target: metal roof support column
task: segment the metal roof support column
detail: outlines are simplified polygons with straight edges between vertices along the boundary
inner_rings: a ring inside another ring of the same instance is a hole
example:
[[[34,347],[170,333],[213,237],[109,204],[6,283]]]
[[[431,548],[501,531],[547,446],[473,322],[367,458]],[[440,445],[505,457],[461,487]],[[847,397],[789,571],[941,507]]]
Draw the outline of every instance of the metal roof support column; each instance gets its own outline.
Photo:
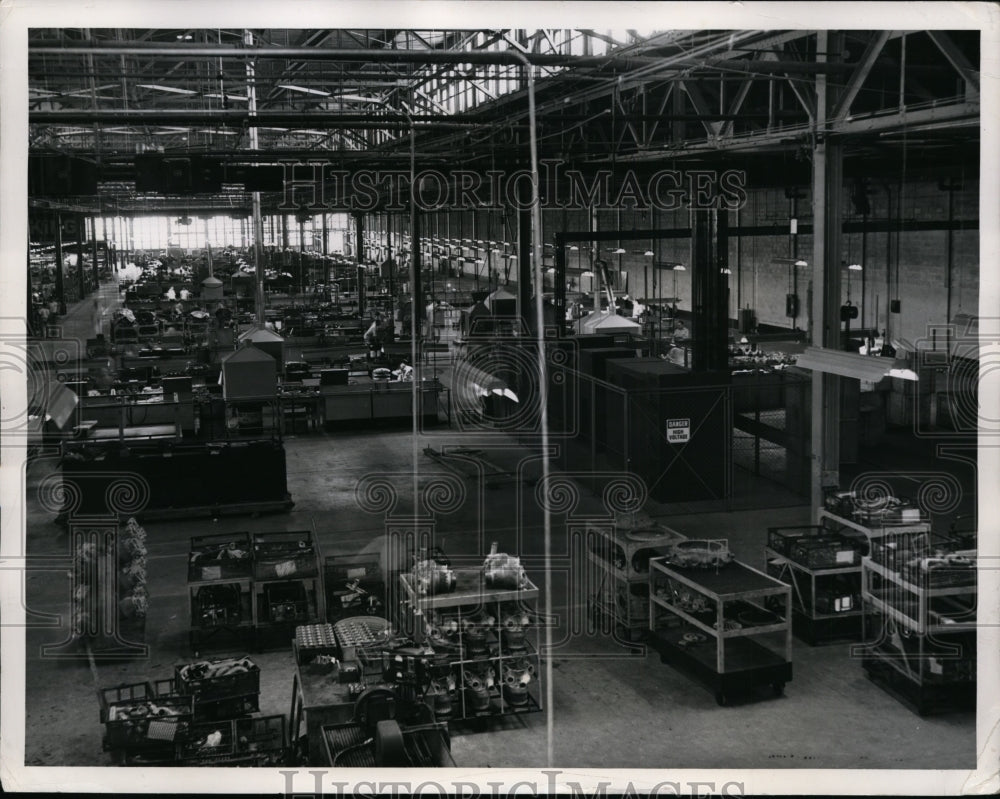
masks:
[[[533,281],[532,262],[532,228],[530,202],[530,196],[524,196],[529,193],[521,191],[518,198],[520,206],[517,212],[518,264],[517,277],[517,308],[519,319],[523,320],[529,330],[532,326],[529,324]]]
[[[92,271],[95,289],[99,291],[100,283],[100,275],[98,261],[99,250],[98,252],[97,223],[96,217],[90,217],[90,226],[92,234],[91,246],[92,252]]]
[[[355,248],[356,264],[356,270],[358,301],[358,313],[360,318],[364,319],[365,309],[364,277],[365,275],[363,246],[362,243],[365,237],[365,227],[364,216],[360,213],[354,214],[356,233],[356,239],[359,245]]]
[[[74,219],[76,224],[76,243],[77,265],[78,301],[82,301],[86,295],[84,261],[84,233],[86,217],[81,214],[77,214]]]
[[[66,310],[63,261],[64,261],[62,234],[62,219],[61,214],[56,213],[55,218],[55,243],[54,247],[55,269],[55,299],[59,305],[59,314],[65,314]]]
[[[554,295],[555,317],[555,328],[557,337],[561,338],[565,336],[567,327],[566,318],[566,286],[567,280],[566,271],[567,267],[566,258],[566,240],[562,234],[556,234],[555,241],[555,256]]]
[[[812,345],[841,350],[839,309],[841,301],[840,251],[843,160],[842,145],[826,138],[825,128],[830,101],[825,73],[818,73],[816,81],[816,135],[813,151],[813,227],[812,304]],[[840,385],[838,376],[813,369],[811,395],[811,506],[813,518],[817,518],[823,503],[823,488],[839,486],[840,444]],[[825,60],[828,51],[826,31],[819,31],[817,44],[818,60]]]
[[[691,260],[693,336],[695,343],[692,359],[692,372],[722,371],[727,368],[728,312],[727,284],[721,271],[726,265],[728,249],[727,211],[714,209],[694,209],[690,211],[692,231],[692,255]]]
[[[260,192],[255,190],[252,194],[253,243],[254,247],[256,326],[262,331],[265,327],[265,296],[264,292],[265,276],[265,269],[263,247],[263,224]],[[247,94],[248,100],[248,114],[252,117],[257,115],[257,100],[255,70],[255,61],[249,58],[246,63]],[[249,126],[248,131],[248,149],[256,151],[259,147],[258,134],[256,126]],[[253,34],[247,29],[244,33],[244,44],[249,47],[253,45]]]

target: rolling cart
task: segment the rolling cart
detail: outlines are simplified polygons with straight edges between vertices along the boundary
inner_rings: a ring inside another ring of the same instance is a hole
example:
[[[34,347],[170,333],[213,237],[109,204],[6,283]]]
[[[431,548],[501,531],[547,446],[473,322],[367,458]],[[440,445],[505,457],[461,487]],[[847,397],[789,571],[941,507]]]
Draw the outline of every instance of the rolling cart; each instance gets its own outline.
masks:
[[[712,690],[719,705],[726,705],[735,694],[746,694],[760,686],[770,686],[776,696],[782,694],[786,683],[792,679],[791,588],[787,585],[742,563],[732,562],[722,566],[702,568],[673,566],[664,557],[650,560],[649,584],[650,588],[649,643],[660,652],[661,660],[688,672]]]

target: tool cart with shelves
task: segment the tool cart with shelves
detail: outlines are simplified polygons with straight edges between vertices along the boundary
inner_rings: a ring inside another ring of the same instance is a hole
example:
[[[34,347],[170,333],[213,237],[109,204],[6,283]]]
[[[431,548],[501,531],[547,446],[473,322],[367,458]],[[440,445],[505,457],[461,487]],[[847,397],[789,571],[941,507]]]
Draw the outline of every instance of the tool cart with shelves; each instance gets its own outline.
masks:
[[[310,531],[284,531],[253,534],[252,538],[253,550],[253,601],[252,605],[255,645],[259,648],[267,641],[281,634],[283,644],[292,640],[295,626],[325,620],[324,598],[321,584],[318,545]]]
[[[867,549],[867,542],[854,536],[845,536],[827,526],[770,527],[768,531],[768,543],[764,550],[768,575],[791,585],[793,632],[812,646],[828,641],[848,639],[857,640],[861,635],[861,556]]]
[[[977,589],[974,551],[945,553],[922,550],[919,541],[912,541],[908,550],[873,547],[872,554],[862,560],[862,597],[865,611],[862,664],[869,678],[922,716],[937,711],[951,711],[975,707],[976,697],[976,617]]]
[[[731,697],[759,686],[770,686],[777,696],[792,677],[792,651],[790,615],[791,587],[759,571],[739,562],[701,568],[675,566],[665,557],[649,561],[649,643],[660,652],[662,660],[689,672],[712,690],[719,705],[727,705]]]
[[[604,523],[588,523],[585,528],[587,556],[591,566],[592,581],[588,584],[595,586],[588,600],[588,610],[592,618],[603,621],[603,628],[630,642],[642,637],[648,629],[649,615],[649,558],[666,555],[675,543],[685,539],[680,533],[659,525],[637,527],[610,522]]]
[[[542,693],[538,635],[540,619],[537,612],[538,587],[526,579],[520,588],[495,588],[487,586],[480,569],[455,569],[455,589],[448,593],[423,594],[409,572],[399,575],[403,603],[399,627],[417,642],[431,646],[436,653],[447,653],[451,668],[448,689],[455,697],[450,714],[451,719],[477,719],[542,710]]]
[[[190,608],[189,644],[196,658],[205,642],[222,633],[248,642],[254,621],[251,607],[252,587],[252,552],[249,532],[199,536],[191,538],[188,568],[188,588]]]

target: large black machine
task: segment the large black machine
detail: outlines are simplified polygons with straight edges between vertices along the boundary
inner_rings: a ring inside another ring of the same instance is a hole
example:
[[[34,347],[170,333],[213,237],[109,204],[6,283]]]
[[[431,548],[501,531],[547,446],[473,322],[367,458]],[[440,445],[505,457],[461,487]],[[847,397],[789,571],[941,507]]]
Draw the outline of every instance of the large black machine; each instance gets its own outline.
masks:
[[[362,655],[360,671],[368,675],[368,684],[362,681],[360,672],[351,672],[359,681],[351,685],[355,700],[354,719],[350,724],[337,726],[346,746],[333,753],[333,766],[372,765],[386,767],[453,765],[448,752],[449,740],[445,723],[450,716],[456,689],[449,659],[428,646],[422,646],[408,639],[400,638],[385,641],[380,648],[380,673],[374,673],[376,652],[370,649]]]

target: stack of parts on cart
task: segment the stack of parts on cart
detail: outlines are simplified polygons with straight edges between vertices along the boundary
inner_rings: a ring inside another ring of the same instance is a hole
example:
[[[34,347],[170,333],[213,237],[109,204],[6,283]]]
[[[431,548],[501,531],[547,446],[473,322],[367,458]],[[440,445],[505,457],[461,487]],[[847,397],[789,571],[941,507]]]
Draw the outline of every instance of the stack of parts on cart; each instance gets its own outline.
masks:
[[[284,716],[258,716],[260,669],[251,658],[245,656],[195,662],[177,666],[173,677],[102,689],[99,693],[101,722],[105,725],[103,747],[118,765],[282,765],[287,751],[287,736]]]

